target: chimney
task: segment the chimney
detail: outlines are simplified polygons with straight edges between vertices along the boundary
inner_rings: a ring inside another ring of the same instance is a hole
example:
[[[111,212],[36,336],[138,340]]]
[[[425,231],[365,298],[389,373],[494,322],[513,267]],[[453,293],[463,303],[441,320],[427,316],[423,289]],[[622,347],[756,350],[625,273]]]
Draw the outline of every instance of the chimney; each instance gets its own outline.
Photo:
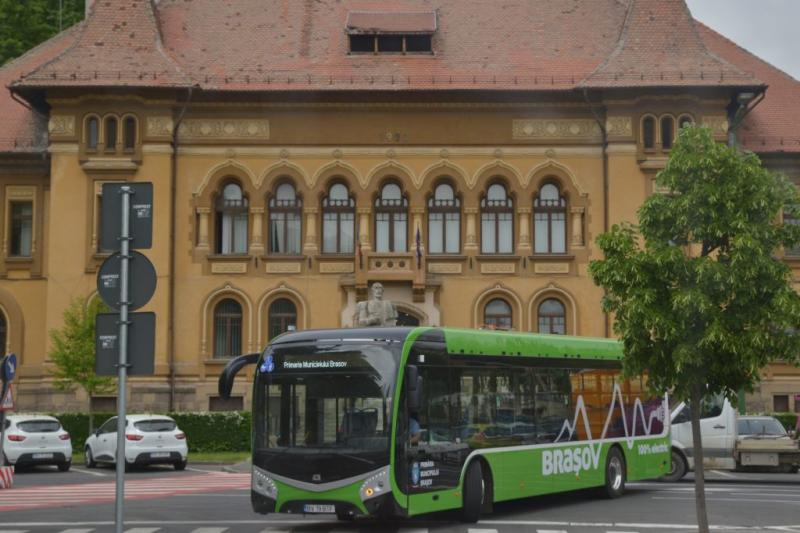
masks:
[[[88,19],[89,13],[94,2],[94,0],[85,0],[85,15],[84,20]]]

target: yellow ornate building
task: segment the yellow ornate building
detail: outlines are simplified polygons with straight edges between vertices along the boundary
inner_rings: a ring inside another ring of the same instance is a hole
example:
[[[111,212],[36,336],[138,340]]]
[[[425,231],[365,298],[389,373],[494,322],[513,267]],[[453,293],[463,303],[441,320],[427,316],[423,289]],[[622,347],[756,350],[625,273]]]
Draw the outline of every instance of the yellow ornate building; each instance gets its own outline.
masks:
[[[155,376],[131,378],[131,409],[216,409],[247,406],[250,386],[242,379],[228,404],[216,397],[217,376],[229,356],[262,349],[271,337],[287,329],[349,327],[370,283],[380,281],[406,324],[490,327],[591,336],[611,336],[611,321],[600,311],[601,292],[587,276],[588,261],[599,258],[594,239],[616,222],[635,219],[638,206],[654,190],[655,173],[664,166],[677,131],[686,121],[709,125],[722,143],[735,131],[739,144],[760,153],[768,165],[800,181],[800,84],[691,19],[682,0],[575,0],[567,10],[562,1],[512,1],[495,10],[476,0],[409,0],[387,3],[324,0],[313,4],[292,1],[106,0],[90,3],[86,20],[0,69],[0,80],[10,88],[0,101],[6,124],[0,127],[0,221],[4,241],[0,272],[0,340],[21,359],[16,401],[21,408],[42,410],[83,408],[81,393],[58,393],[51,387],[48,332],[63,325],[63,311],[74,298],[94,298],[96,271],[109,252],[100,247],[102,183],[153,181],[154,247],[146,252],[158,271],[157,293],[144,309],[157,314]],[[748,397],[751,409],[800,409],[800,371],[774,364],[757,394]],[[114,398],[96,398],[96,408],[110,408]],[[800,263],[788,253],[798,279]]]

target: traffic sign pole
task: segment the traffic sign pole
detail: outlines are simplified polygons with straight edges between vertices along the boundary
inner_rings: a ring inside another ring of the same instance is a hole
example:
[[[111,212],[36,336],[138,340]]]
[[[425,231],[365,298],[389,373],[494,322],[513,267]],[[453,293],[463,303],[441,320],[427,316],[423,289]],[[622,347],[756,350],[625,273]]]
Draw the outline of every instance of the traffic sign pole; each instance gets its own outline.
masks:
[[[120,295],[119,308],[120,312],[119,331],[118,398],[116,468],[116,493],[115,524],[117,533],[123,533],[124,525],[124,477],[125,471],[126,385],[127,360],[128,310],[128,283],[130,252],[130,198],[132,190],[130,186],[123,186],[120,190],[122,198],[120,247]]]

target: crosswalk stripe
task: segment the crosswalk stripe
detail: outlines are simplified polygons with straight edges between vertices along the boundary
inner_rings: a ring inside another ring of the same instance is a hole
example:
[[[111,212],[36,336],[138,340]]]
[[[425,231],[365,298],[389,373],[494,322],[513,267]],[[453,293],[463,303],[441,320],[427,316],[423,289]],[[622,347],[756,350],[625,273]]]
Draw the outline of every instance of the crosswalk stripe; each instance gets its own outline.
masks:
[[[229,529],[226,527],[200,527],[202,528],[197,528],[192,531],[192,533],[223,533]]]
[[[78,529],[72,528],[74,529],[69,529],[63,530],[59,533],[90,533],[94,531],[94,528],[88,528]]]
[[[565,530],[561,530],[541,529],[537,529],[537,533],[569,533]]]
[[[160,530],[162,528],[132,528],[126,530],[125,533],[154,533]]]
[[[498,529],[484,529],[468,528],[468,533],[498,533]]]

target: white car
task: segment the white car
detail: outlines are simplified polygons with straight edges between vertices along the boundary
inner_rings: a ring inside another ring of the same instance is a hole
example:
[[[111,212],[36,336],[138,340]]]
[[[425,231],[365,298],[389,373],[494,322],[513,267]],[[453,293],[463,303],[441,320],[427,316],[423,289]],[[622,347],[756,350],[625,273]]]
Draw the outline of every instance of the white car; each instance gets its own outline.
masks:
[[[72,454],[72,445],[69,433],[64,430],[59,420],[51,416],[34,414],[28,415],[19,414],[7,416],[5,423],[5,433],[3,447],[3,465],[14,465],[17,470],[26,466],[45,465],[56,465],[60,471],[65,472],[70,469]]]
[[[172,464],[176,470],[184,470],[187,464],[188,447],[185,433],[179,430],[175,421],[170,417],[159,415],[140,414],[126,416],[125,445],[125,467],[127,471],[133,467],[154,464]],[[84,448],[86,467],[95,468],[99,462],[115,464],[117,444],[117,417],[112,417],[87,438]]]

